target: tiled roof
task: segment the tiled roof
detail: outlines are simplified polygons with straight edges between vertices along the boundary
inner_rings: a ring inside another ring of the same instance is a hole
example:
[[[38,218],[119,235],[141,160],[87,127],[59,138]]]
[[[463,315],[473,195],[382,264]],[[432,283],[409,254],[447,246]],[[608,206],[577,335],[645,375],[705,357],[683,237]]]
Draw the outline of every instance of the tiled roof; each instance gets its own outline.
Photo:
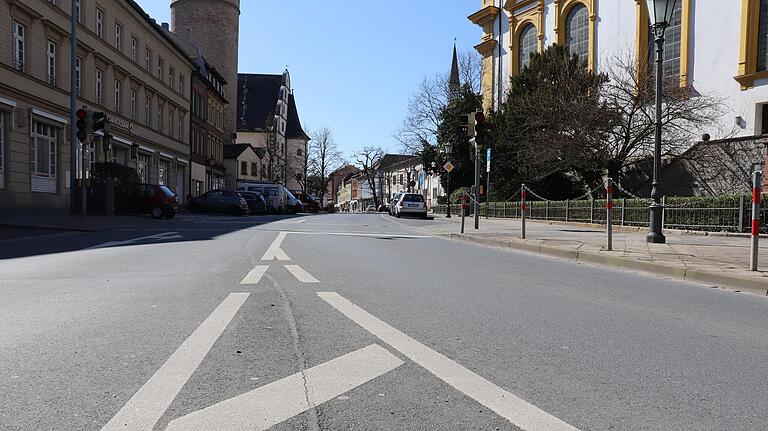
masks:
[[[237,86],[237,130],[246,132],[251,131],[264,131],[270,126],[273,120],[283,79],[283,75],[243,74],[239,74]]]

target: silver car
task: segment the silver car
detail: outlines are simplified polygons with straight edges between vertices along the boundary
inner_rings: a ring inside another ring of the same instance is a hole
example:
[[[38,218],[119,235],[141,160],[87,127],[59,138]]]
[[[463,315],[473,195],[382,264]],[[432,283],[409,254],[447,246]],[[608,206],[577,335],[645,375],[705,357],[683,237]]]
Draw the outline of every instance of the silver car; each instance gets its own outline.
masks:
[[[398,201],[395,206],[395,216],[399,218],[404,215],[417,215],[423,219],[427,219],[427,209],[425,200],[423,195],[415,193],[405,193],[400,196]]]
[[[396,215],[395,208],[400,198],[400,197],[404,194],[400,192],[395,194],[389,204],[389,212],[388,212],[390,216],[394,216]]]

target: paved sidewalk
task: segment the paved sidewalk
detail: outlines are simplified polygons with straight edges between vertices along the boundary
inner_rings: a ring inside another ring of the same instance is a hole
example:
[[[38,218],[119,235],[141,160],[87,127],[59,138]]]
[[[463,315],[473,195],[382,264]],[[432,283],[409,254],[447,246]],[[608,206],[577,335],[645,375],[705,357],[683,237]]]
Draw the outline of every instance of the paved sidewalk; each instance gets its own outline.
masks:
[[[71,231],[99,231],[124,227],[136,224],[138,218],[122,216],[97,216],[89,215],[84,221],[81,216],[69,214],[68,210],[60,209],[14,209],[0,208],[0,226]]]
[[[666,275],[681,279],[762,295],[768,295],[768,239],[760,239],[761,272],[749,272],[750,238],[689,235],[678,233],[667,234],[667,244],[648,244],[645,239],[646,231],[614,231],[613,251],[606,251],[606,231],[580,225],[527,221],[527,240],[520,239],[520,220],[480,218],[480,230],[474,230],[474,220],[467,217],[465,235],[460,234],[460,216],[449,219],[436,214],[434,224],[422,228],[432,234],[492,246],[512,248],[581,262],[606,265]]]

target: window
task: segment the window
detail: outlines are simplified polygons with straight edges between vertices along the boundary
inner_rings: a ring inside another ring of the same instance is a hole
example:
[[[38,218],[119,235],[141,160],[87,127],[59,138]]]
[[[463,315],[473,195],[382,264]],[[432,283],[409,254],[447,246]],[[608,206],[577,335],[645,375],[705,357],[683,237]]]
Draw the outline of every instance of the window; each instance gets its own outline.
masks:
[[[158,58],[157,69],[157,75],[160,80],[162,80],[164,75],[164,61],[162,58]]]
[[[251,175],[254,176],[258,176],[258,163],[254,162],[251,162]]]
[[[150,162],[150,156],[146,154],[140,153],[139,152],[137,160],[137,175],[142,183],[148,183],[149,179],[148,170]]]
[[[81,60],[78,56],[76,59],[76,65],[75,69],[76,77],[76,93],[78,97],[80,96],[81,80]]]
[[[57,151],[57,128],[38,121],[32,121],[31,143],[32,181],[32,191],[41,192],[56,193],[56,173]]]
[[[137,58],[138,41],[135,37],[131,37],[131,60],[135,62],[136,62]]]
[[[114,45],[116,49],[121,50],[122,44],[122,28],[120,24],[116,23],[115,22],[114,37]]]
[[[75,15],[78,23],[82,22],[81,21],[80,6],[80,0],[75,0]]]
[[[121,110],[121,83],[119,80],[115,80],[114,85],[114,111],[116,114],[120,114]]]
[[[178,92],[183,95],[185,94],[184,88],[185,84],[185,78],[183,74],[179,74],[178,88]]]
[[[170,164],[169,161],[160,159],[158,165],[158,181],[159,185],[167,185],[168,176],[170,168]]]
[[[682,18],[682,3],[677,0],[670,24],[665,33],[664,48],[664,67],[663,76],[666,78],[679,78],[680,74],[681,60],[681,40]],[[651,51],[650,58],[654,58],[654,51]],[[651,41],[651,49],[654,50],[654,45]]]
[[[131,87],[130,94],[130,118],[135,120],[136,118],[136,99],[137,93],[136,89],[132,88]]]
[[[52,41],[47,41],[47,82],[51,85],[55,85],[56,81],[56,46]]]
[[[571,56],[576,56],[583,61],[587,60],[589,53],[589,15],[586,6],[580,4],[573,7],[569,13],[566,22],[566,45]]]
[[[13,21],[13,54],[14,68],[19,71],[24,72],[25,68],[25,27],[16,21]]]
[[[145,50],[145,70],[149,71],[151,66],[151,58],[152,54],[151,49],[147,48]]]
[[[303,155],[303,151],[300,147],[296,152],[298,157],[304,156]]]
[[[150,126],[151,116],[151,98],[146,96],[145,101],[145,111],[144,125],[148,127]]]
[[[241,175],[248,175],[248,162],[246,161],[241,161],[241,165],[240,170]]]
[[[178,133],[177,138],[182,141],[184,136],[183,131],[183,127],[184,113],[180,112],[179,113],[177,118],[178,124]]]
[[[761,128],[761,135],[764,135],[762,136],[768,135],[768,104],[764,104],[760,106],[762,123]]]
[[[96,104],[100,106],[102,105],[102,74],[103,74],[102,70],[97,68],[95,73],[96,77]]]
[[[174,88],[175,86],[175,70],[173,67],[169,67],[168,83],[170,88]]]
[[[757,71],[768,71],[768,0],[760,0],[759,11],[758,45]]]
[[[102,9],[98,8],[96,9],[95,18],[95,31],[97,35],[98,36],[102,38],[103,38],[103,29],[104,13]]]
[[[167,128],[167,134],[171,136],[173,136],[174,128],[174,111],[170,106],[168,110],[168,114],[167,123],[168,121]]]
[[[519,71],[530,65],[531,55],[537,52],[538,48],[538,39],[536,27],[532,24],[529,24],[524,27],[520,34],[519,41]]]
[[[156,129],[157,131],[162,132],[163,124],[163,116],[164,104],[160,101],[158,101],[157,111],[156,118]]]

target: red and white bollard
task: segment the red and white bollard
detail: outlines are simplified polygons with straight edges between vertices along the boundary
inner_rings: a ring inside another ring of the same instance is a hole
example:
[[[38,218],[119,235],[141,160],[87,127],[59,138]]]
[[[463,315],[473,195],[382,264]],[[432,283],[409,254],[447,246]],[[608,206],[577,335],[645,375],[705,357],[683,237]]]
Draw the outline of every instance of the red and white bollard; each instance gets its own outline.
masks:
[[[752,210],[752,230],[751,234],[750,271],[758,271],[759,238],[760,232],[760,217],[762,173],[758,171],[753,173],[753,187]]]
[[[526,202],[526,187],[524,183],[521,186],[521,239],[526,239],[526,209],[527,211]]]
[[[613,248],[613,206],[613,181],[611,178],[607,178],[606,185],[607,200],[606,204],[607,216],[607,250],[612,252]]]

